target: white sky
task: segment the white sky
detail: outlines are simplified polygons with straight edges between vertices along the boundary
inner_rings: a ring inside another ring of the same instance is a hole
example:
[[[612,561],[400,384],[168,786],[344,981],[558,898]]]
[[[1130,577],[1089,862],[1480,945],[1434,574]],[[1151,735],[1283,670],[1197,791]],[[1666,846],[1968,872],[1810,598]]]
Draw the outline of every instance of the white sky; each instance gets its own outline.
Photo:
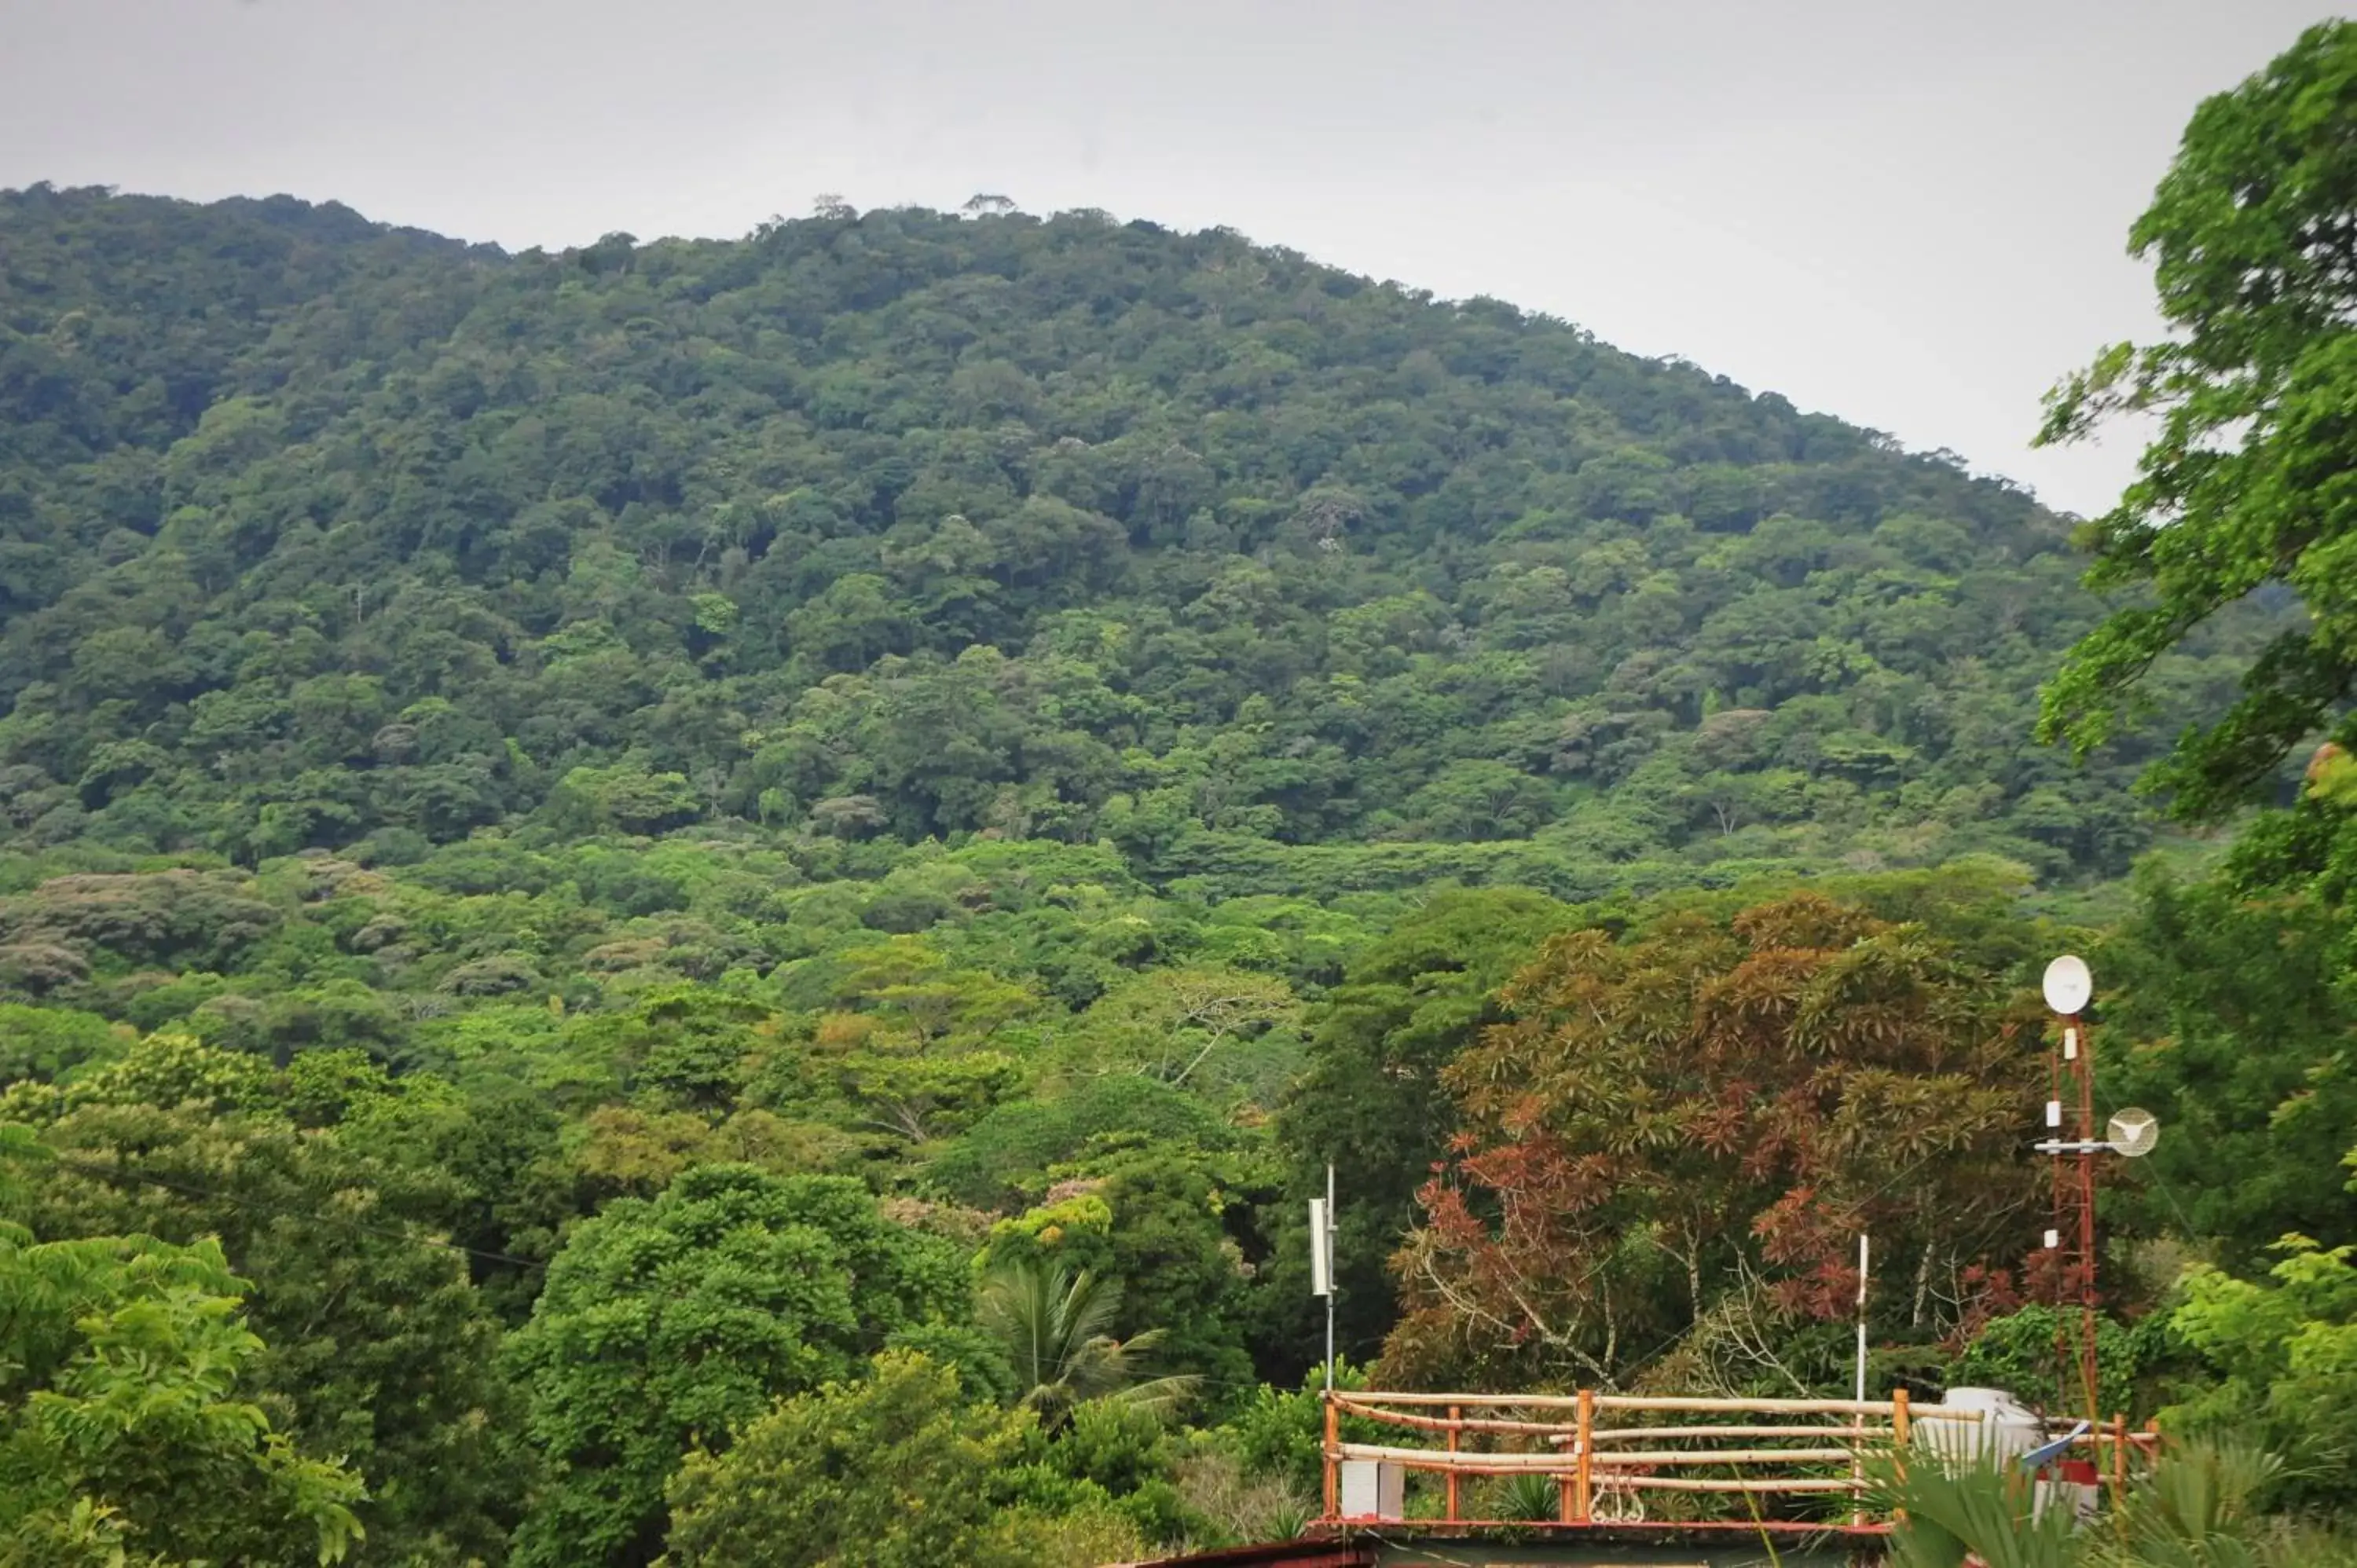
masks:
[[[0,0],[0,184],[98,184],[199,199],[277,192],[342,200],[372,217],[517,246],[579,242],[608,231],[730,236],[834,192],[864,208],[1003,192],[1034,212],[1086,205],[1188,229],[1221,223],[1330,263],[1454,295],[1490,294],[1570,318],[1633,352],[1671,354],[2026,482],[2066,510],[2103,510],[2131,467],[2131,446],[2037,454],[2027,447],[2042,389],[2106,340],[2154,331],[2147,279],[2124,243],[2194,103],[2261,66],[2325,13],[2310,0]]]

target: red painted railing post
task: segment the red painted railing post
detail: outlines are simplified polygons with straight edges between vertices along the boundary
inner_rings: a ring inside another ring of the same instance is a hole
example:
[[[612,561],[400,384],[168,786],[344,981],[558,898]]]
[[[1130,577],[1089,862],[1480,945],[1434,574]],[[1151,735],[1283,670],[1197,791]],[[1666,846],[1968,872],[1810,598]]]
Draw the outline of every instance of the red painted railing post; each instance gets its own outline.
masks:
[[[1594,1391],[1583,1388],[1578,1394],[1576,1444],[1575,1521],[1583,1524],[1593,1522],[1593,1504]]]
[[[1449,1427],[1448,1434],[1448,1450],[1453,1459],[1446,1476],[1447,1497],[1445,1519],[1447,1522],[1456,1523],[1460,1516],[1459,1476],[1453,1461],[1458,1450],[1458,1423],[1461,1420],[1461,1407],[1452,1404],[1449,1408]]]
[[[1902,1483],[1907,1476],[1907,1456],[1910,1440],[1910,1414],[1909,1391],[1902,1386],[1892,1391],[1892,1418],[1895,1463],[1898,1477]],[[1906,1517],[1905,1509],[1894,1510],[1894,1520],[1903,1522]]]

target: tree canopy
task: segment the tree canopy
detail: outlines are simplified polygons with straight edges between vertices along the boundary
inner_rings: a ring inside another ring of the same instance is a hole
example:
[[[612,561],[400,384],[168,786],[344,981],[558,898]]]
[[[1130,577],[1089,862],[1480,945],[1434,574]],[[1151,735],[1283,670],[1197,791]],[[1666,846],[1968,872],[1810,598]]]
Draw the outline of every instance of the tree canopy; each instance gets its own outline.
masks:
[[[2020,1233],[2039,1179],[2020,1154],[2021,1130],[2036,1122],[2039,1058],[2019,1039],[2024,1015],[1995,977],[1961,961],[1930,932],[1806,893],[1720,917],[1703,908],[1670,912],[1620,938],[1591,928],[1554,936],[1501,993],[1512,1021],[1491,1026],[1441,1075],[1463,1111],[1445,1166],[1424,1188],[1425,1222],[1404,1242],[1398,1261],[1405,1315],[1385,1348],[1385,1361],[1409,1377],[1522,1381],[1555,1375],[1621,1387],[1681,1339],[1700,1363],[1680,1370],[1734,1388],[1808,1385],[1765,1344],[1767,1324],[1846,1316],[1856,1296],[1855,1238],[1868,1230],[1882,1240],[1886,1268],[1914,1278],[1904,1331],[1941,1338],[2028,1249]]]
[[[361,1479],[339,1465],[303,1456],[260,1407],[239,1397],[241,1378],[264,1345],[244,1325],[236,1280],[217,1243],[178,1248],[141,1236],[39,1242],[20,1227],[0,1221],[0,1511],[10,1522],[0,1563],[29,1568],[97,1568],[125,1563],[340,1561],[362,1532],[351,1507],[363,1497]]]
[[[776,1177],[748,1167],[711,1164],[684,1172],[651,1202],[622,1198],[577,1228],[554,1262],[531,1321],[511,1339],[508,1352],[531,1391],[530,1429],[552,1466],[544,1489],[515,1541],[515,1563],[641,1568],[659,1553],[664,1535],[662,1488],[683,1449],[698,1441],[716,1450],[773,1399],[845,1376],[897,1328],[922,1323],[950,1305],[956,1265],[923,1239],[884,1221],[866,1190],[841,1177]]]
[[[199,205],[92,189],[0,191],[0,1564],[586,1568],[865,1562],[1079,1568],[1294,1534],[1315,1514],[1323,1424],[1303,1200],[1340,1172],[1341,1386],[1847,1396],[1857,1232],[1875,1237],[1868,1377],[1925,1399],[1970,1379],[2044,1401],[2067,1305],[2034,1138],[2053,1042],[2033,984],[2058,950],[2093,958],[2098,1110],[2140,1101],[2166,1123],[2153,1159],[2108,1167],[2100,1214],[2099,1392],[2177,1434],[2257,1431],[2288,1460],[2233,1497],[2345,1510],[2357,1120],[2357,806],[2343,503],[2357,31],[2332,23],[2200,113],[2136,240],[2157,261],[2170,341],[2113,351],[2056,395],[2050,436],[2143,407],[2162,431],[2120,509],[2083,527],[1960,464],[1493,300],[1445,301],[1243,239],[978,199],[958,213],[823,207],[747,235],[504,253],[285,198]],[[1539,1476],[1488,1484],[1473,1504],[1537,1518],[1561,1498]],[[2132,795],[2144,774],[2231,843],[2168,827]],[[1976,1539],[1902,1536],[1945,1562]]]
[[[613,240],[561,255],[468,247],[285,199],[208,205],[41,188],[0,195],[11,263],[0,275],[0,843],[263,858],[322,848],[397,865],[488,827],[565,837],[759,826],[841,843],[973,834],[1113,844],[1141,875],[1277,896],[1457,879],[1535,883],[1574,897],[1730,863],[1931,862],[1984,850],[2067,877],[2118,871],[2148,834],[2115,789],[2142,756],[2133,736],[2080,772],[2027,743],[2036,684],[2094,607],[2073,590],[2066,526],[2018,490],[1678,362],[1644,361],[1499,301],[1443,302],[1214,231],[1189,235],[1091,213],[828,211],[731,242]],[[70,962],[101,908],[58,897],[5,922],[19,964]],[[2186,717],[2201,710],[2215,650],[2189,652],[2163,681]]]
[[[2242,696],[2220,717],[2184,735],[2158,777],[2188,816],[2217,817],[2264,791],[2293,745],[2343,720],[2357,658],[2357,523],[2348,476],[2357,460],[2344,413],[2357,394],[2357,237],[2349,216],[2357,194],[2357,155],[2346,132],[2357,107],[2357,25],[2319,23],[2257,75],[2202,103],[2131,240],[2135,253],[2153,260],[2161,313],[2173,336],[2151,346],[2115,345],[2050,396],[2047,439],[2075,438],[2108,415],[2129,411],[2157,414],[2161,424],[2119,506],[2093,525],[2093,587],[2141,590],[2077,646],[2045,694],[2041,730],[2087,749],[2107,738],[2135,699],[2149,695],[2149,671],[2207,620],[2253,596],[2295,596],[2302,615],[2269,639],[2242,676]]]

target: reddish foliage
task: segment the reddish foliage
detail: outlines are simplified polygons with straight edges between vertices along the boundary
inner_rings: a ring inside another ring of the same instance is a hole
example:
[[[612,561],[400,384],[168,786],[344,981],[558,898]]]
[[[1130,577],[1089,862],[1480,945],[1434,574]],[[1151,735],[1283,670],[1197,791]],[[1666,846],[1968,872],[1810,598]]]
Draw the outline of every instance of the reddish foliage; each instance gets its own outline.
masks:
[[[2039,1055],[2029,1044],[2035,1015],[1915,926],[1894,926],[1822,897],[1801,895],[1749,909],[1723,923],[1692,910],[1667,916],[1621,940],[1592,929],[1555,937],[1501,993],[1514,1019],[1493,1028],[1447,1069],[1463,1120],[1448,1157],[1422,1194],[1426,1218],[1396,1259],[1407,1312],[1385,1352],[1395,1375],[1525,1381],[1535,1376],[1615,1382],[1747,1280],[1761,1310],[1823,1321],[1855,1310],[1857,1235],[1875,1236],[1881,1278],[1910,1280],[1910,1328],[1938,1330],[2012,1288],[1983,1253],[2012,1253],[2037,1193],[2037,1172],[2022,1151],[2038,1104]]]

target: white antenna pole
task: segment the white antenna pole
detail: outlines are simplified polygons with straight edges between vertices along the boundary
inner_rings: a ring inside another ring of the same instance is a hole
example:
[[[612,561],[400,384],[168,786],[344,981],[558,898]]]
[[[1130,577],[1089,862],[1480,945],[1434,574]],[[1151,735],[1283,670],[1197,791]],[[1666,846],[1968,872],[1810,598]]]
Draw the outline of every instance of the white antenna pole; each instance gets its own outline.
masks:
[[[1859,1277],[1857,1305],[1857,1311],[1856,1356],[1855,1399],[1863,1403],[1867,1396],[1867,1317],[1869,1266],[1869,1242],[1867,1235],[1860,1234],[1858,1248],[1858,1270]]]
[[[1329,1399],[1332,1395],[1335,1384],[1335,1295],[1332,1280],[1336,1237],[1339,1230],[1336,1219],[1334,1166],[1329,1163],[1327,1174],[1327,1196],[1324,1208],[1325,1234],[1318,1238],[1318,1243],[1327,1262],[1325,1388]]]

